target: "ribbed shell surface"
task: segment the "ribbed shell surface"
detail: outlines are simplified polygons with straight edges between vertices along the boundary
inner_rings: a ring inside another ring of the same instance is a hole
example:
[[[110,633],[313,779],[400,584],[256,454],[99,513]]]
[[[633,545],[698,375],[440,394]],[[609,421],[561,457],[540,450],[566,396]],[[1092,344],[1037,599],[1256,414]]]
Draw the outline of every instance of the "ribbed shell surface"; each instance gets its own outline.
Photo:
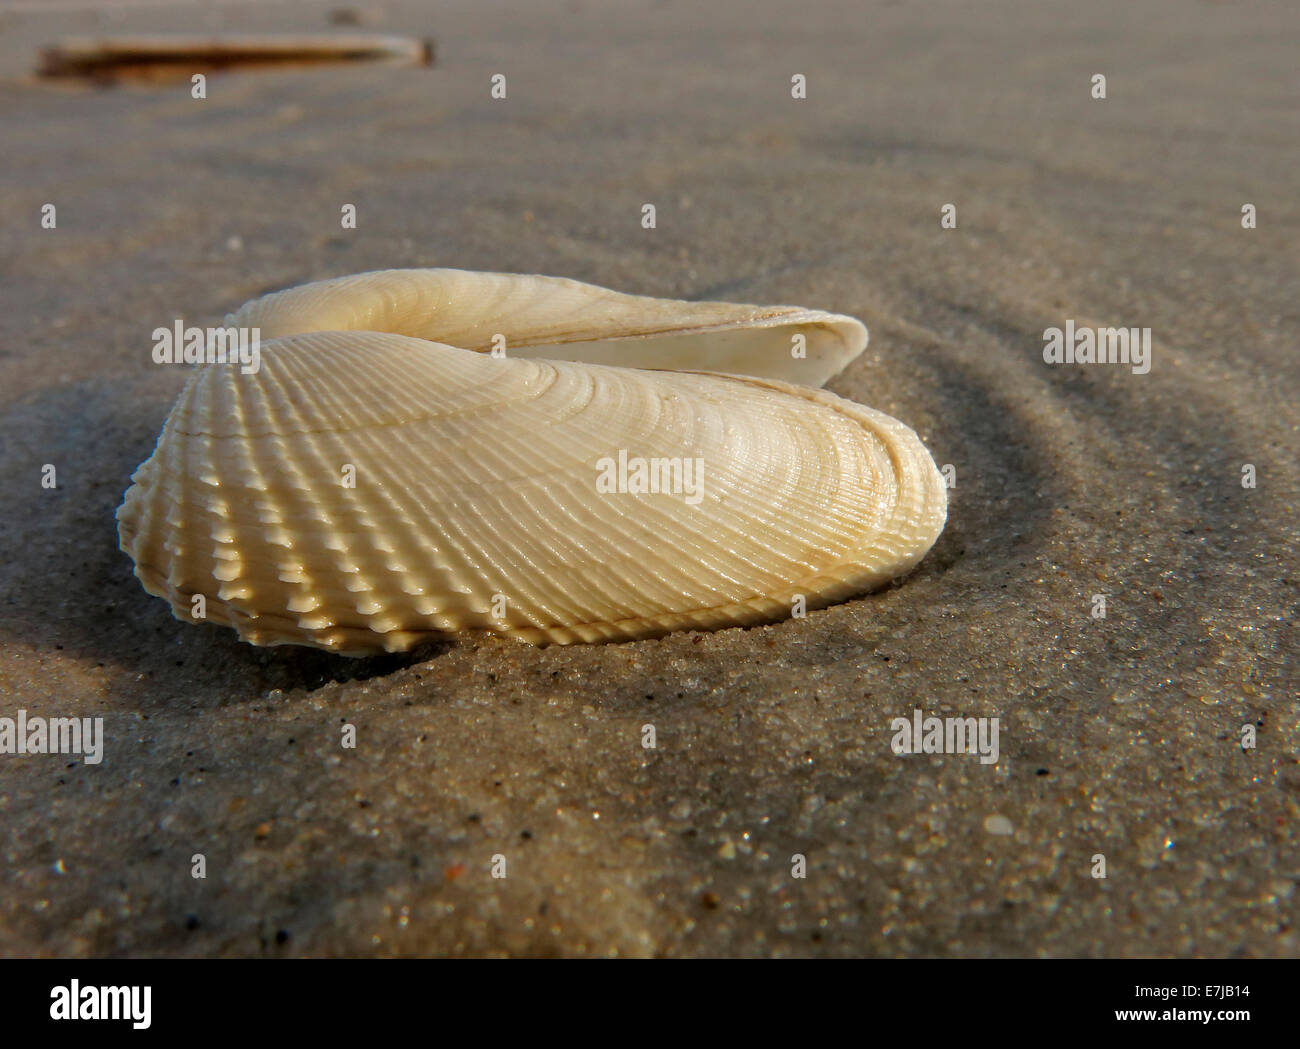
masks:
[[[798,596],[813,609],[863,592],[909,570],[935,542],[947,515],[943,480],[915,434],[899,421],[831,394],[772,380],[689,372],[645,371],[570,361],[495,357],[422,339],[368,330],[295,334],[263,345],[259,372],[210,365],[194,373],[165,424],[154,455],[138,469],[118,515],[121,541],[147,591],[168,598],[178,618],[192,620],[193,595],[203,594],[208,620],[229,625],[254,644],[300,643],[351,654],[405,648],[462,628],[495,631],[536,643],[645,638],[682,628],[755,624],[788,616]],[[698,466],[698,489],[657,492],[609,489],[610,466],[622,460]]]

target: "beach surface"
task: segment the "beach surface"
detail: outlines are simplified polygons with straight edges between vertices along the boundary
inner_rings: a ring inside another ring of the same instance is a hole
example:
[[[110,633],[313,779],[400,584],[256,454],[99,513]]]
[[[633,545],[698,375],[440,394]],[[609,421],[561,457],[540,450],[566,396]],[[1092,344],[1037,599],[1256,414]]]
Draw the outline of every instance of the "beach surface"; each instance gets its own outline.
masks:
[[[1295,73],[1300,21],[1288,2],[912,3],[455,3],[359,5],[359,26],[331,26],[333,3],[0,10],[0,595],[0,717],[103,717],[104,756],[0,754],[0,954],[11,956],[1294,956],[1300,953],[1300,704],[1297,524],[1300,501],[1300,118]],[[611,645],[536,648],[489,637],[456,637],[407,655],[351,660],[301,648],[251,648],[226,629],[185,625],[141,589],[117,543],[114,512],[187,374],[152,362],[152,330],[177,318],[207,326],[262,292],[364,270],[424,266],[548,273],[642,294],[811,306],[861,318],[871,345],[829,388],[908,423],[954,479],[946,531],[912,576],[884,591],[774,625]],[[104,87],[32,78],[38,48],[59,37],[158,32],[384,32],[436,38],[435,66],[360,65],[211,75],[199,100],[186,82]],[[1045,331],[1066,326],[1150,329],[1150,367],[1046,363]],[[894,719],[925,716],[999,719],[999,756],[894,753]]]

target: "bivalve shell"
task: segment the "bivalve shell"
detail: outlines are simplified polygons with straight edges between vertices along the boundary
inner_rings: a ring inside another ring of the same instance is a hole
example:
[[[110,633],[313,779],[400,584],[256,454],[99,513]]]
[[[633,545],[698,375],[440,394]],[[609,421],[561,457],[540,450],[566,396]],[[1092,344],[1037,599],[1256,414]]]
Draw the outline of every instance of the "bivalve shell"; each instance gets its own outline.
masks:
[[[893,418],[826,392],[774,378],[616,366],[550,357],[581,344],[592,357],[626,351],[633,359],[710,357],[712,304],[665,304],[644,310],[634,336],[619,336],[618,301],[605,321],[566,325],[545,301],[546,278],[524,278],[516,290],[486,274],[497,297],[461,316],[464,297],[428,298],[403,275],[386,294],[365,274],[366,312],[334,314],[323,284],[252,303],[232,319],[282,332],[262,346],[258,371],[209,364],[194,372],[166,422],[154,454],[137,470],[118,515],[120,540],[146,590],[169,600],[178,619],[226,624],[255,645],[303,644],[352,655],[401,650],[461,630],[488,630],[538,644],[640,639],[686,628],[714,629],[763,623],[858,595],[910,570],[934,544],[947,516],[944,481],[915,433]],[[754,317],[761,334],[748,359],[767,363],[769,314]],[[510,356],[485,354],[492,327],[509,330]],[[687,342],[657,346],[681,336],[671,317],[684,305]],[[531,359],[517,354],[520,343],[548,351]],[[435,332],[468,348],[409,334]],[[402,327],[408,335],[366,327]]]

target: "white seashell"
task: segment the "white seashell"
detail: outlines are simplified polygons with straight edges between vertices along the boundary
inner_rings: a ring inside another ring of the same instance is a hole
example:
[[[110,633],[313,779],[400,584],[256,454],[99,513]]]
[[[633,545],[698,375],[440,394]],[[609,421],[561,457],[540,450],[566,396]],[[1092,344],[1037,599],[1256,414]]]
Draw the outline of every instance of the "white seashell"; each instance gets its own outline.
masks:
[[[371,272],[303,285],[256,299],[225,319],[227,325],[260,328],[262,340],[304,332],[362,330],[400,334],[478,351],[491,351],[494,336],[502,336],[506,356],[556,359],[639,368],[704,370],[753,375],[820,387],[864,351],[868,341],[866,328],[855,318],[788,306],[762,307],[729,303],[695,302],[630,295],[564,278],[437,269],[409,269]],[[798,357],[793,352],[795,335],[804,336]]]
[[[168,418],[154,454],[136,472],[118,515],[121,542],[146,590],[169,599],[177,618],[189,621],[199,594],[207,616],[255,644],[305,644],[354,655],[397,650],[462,629],[485,629],[535,643],[637,639],[686,628],[714,629],[783,619],[802,600],[810,610],[860,594],[912,569],[941,533],[946,513],[945,483],[916,435],[899,421],[831,394],[766,378],[639,369],[517,356],[520,342],[534,349],[684,360],[685,353],[710,355],[717,332],[738,332],[724,357],[745,364],[745,332],[756,328],[757,368],[769,366],[769,328],[803,324],[852,331],[830,315],[639,299],[547,278],[399,271],[386,291],[382,274],[310,286],[250,303],[232,321],[305,331],[263,343],[260,372],[213,364],[195,371]],[[408,335],[357,329],[375,322],[464,340],[477,348],[493,326],[512,332],[511,356],[500,358]],[[663,467],[668,491],[604,491],[620,458]],[[593,303],[608,295],[610,306],[566,325],[544,301],[547,288]],[[428,288],[463,282],[496,288],[496,297],[468,308],[460,289],[439,300]],[[635,315],[629,336],[612,317]],[[671,325],[677,308],[685,312],[685,334]],[[332,285],[352,307],[341,313]],[[738,317],[754,309],[753,329]]]

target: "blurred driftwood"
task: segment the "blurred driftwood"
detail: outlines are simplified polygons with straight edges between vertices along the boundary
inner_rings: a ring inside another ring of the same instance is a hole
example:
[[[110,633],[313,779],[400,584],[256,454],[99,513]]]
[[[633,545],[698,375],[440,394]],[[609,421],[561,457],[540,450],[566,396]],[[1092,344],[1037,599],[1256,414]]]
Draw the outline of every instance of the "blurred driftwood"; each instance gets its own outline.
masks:
[[[434,40],[386,35],[244,35],[176,36],[153,35],[68,39],[42,49],[37,73],[44,77],[91,79],[100,83],[125,79],[144,80],[184,79],[197,72],[218,72],[231,69],[302,67],[350,62],[370,62],[432,66],[435,55]]]

